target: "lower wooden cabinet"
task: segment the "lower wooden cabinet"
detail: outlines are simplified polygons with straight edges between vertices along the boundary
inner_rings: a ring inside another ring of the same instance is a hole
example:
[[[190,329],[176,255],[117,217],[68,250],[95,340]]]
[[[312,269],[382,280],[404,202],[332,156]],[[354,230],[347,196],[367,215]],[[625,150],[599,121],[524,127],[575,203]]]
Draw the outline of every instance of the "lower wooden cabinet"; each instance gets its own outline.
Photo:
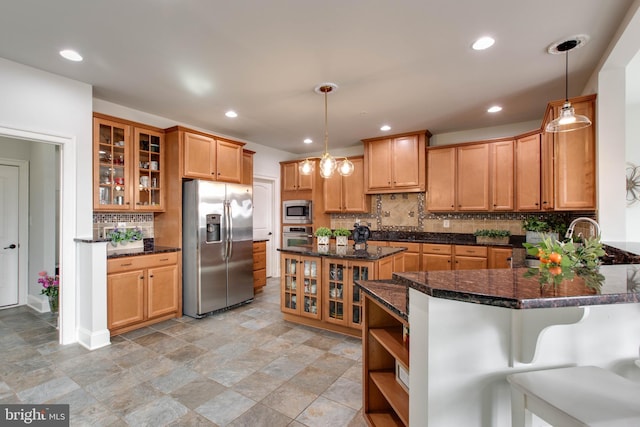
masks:
[[[454,270],[486,269],[488,264],[487,261],[487,256],[488,252],[486,246],[454,245],[453,249],[454,261]]]
[[[434,244],[428,244],[424,243],[422,247],[422,261],[421,270],[427,271],[476,269],[511,268],[512,248],[508,247],[503,248],[482,246],[464,245]]]
[[[512,262],[513,250],[510,248],[504,248],[490,247],[488,251],[488,269],[512,268]]]
[[[374,426],[409,426],[409,393],[396,378],[396,371],[401,368],[408,373],[409,369],[409,343],[404,341],[403,328],[408,327],[407,322],[364,293],[364,303],[365,323],[363,329],[363,368],[364,374],[363,385],[363,412],[368,424]]]
[[[262,241],[258,242],[253,242],[253,280],[254,294],[260,291],[266,284],[266,241]]]
[[[112,336],[181,315],[181,296],[179,276],[178,254],[174,252],[161,254],[114,258],[107,261],[107,325]]]

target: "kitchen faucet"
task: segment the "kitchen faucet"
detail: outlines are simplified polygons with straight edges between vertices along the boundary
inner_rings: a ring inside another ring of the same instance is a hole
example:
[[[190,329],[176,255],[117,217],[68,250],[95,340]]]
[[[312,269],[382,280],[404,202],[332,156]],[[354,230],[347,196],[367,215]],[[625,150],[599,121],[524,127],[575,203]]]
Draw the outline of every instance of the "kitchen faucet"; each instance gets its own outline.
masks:
[[[574,232],[574,228],[577,223],[585,221],[590,223],[594,226],[595,230],[595,236],[598,237],[600,236],[600,227],[598,223],[594,220],[592,218],[586,217],[581,217],[574,219],[570,224],[565,235],[565,238],[570,239],[572,238]]]

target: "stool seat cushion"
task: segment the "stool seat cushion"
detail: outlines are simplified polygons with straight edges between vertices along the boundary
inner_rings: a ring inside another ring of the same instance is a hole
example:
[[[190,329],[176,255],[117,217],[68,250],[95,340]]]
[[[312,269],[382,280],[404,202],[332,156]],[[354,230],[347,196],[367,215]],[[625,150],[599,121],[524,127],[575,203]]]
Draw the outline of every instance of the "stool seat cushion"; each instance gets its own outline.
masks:
[[[627,379],[604,369],[592,366],[561,368],[511,374],[507,378],[512,387],[524,395],[526,399],[533,399],[538,403],[530,406],[538,407],[546,405],[564,414],[565,418],[573,420],[566,425],[606,426],[640,426],[640,384]],[[544,418],[544,414],[536,414]]]

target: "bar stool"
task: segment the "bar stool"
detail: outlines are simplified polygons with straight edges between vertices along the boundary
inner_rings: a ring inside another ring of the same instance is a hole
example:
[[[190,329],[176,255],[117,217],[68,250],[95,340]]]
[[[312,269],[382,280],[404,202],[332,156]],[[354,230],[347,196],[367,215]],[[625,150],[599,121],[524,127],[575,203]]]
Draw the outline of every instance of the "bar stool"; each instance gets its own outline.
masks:
[[[555,427],[574,426],[623,427],[640,426],[640,384],[603,369],[592,366],[585,366],[525,372],[508,375],[507,379],[511,386],[512,427],[531,427],[533,413]]]

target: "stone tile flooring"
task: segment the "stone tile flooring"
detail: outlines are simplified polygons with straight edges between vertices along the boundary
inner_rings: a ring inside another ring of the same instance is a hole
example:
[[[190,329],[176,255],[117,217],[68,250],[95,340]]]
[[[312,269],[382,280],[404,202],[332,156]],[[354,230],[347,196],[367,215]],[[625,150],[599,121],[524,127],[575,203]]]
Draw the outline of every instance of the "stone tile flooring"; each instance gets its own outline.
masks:
[[[279,280],[269,279],[267,285],[251,304],[199,320],[186,317],[174,319],[113,338],[110,346],[90,352],[78,344],[62,346],[57,343],[56,318],[48,313],[40,314],[25,306],[0,311],[0,403],[70,403],[71,426],[260,426],[359,427],[367,425],[361,415],[362,399],[361,340],[283,321],[279,306]]]

